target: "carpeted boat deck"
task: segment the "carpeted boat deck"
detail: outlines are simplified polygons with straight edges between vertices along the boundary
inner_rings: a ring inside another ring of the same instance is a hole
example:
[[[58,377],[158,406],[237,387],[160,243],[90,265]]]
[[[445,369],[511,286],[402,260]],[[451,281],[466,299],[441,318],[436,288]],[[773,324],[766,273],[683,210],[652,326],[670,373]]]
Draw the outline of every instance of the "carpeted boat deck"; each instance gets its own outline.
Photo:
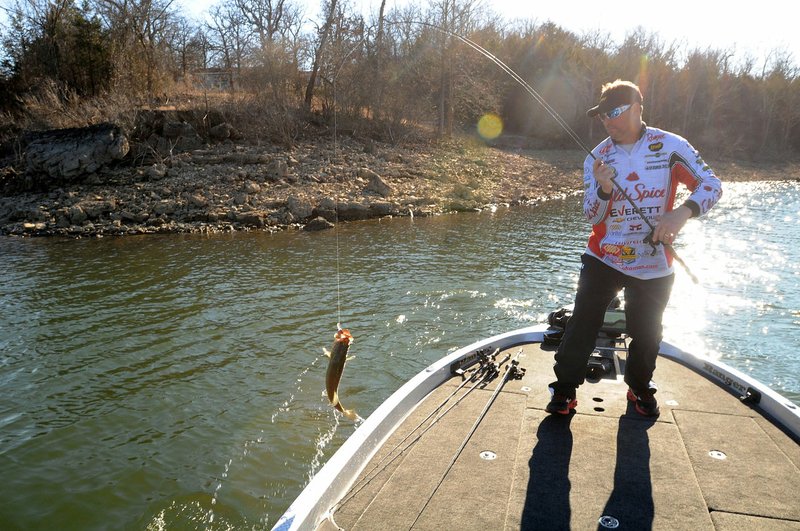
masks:
[[[438,388],[410,415],[365,468],[361,477],[332,518],[340,528],[369,530],[518,529],[686,529],[699,530],[800,529],[800,446],[736,397],[676,362],[660,357],[655,377],[661,414],[657,421],[640,417],[626,399],[627,386],[614,378],[587,383],[579,389],[577,413],[567,416],[549,416],[543,409],[549,399],[547,385],[552,379],[553,352],[537,343],[509,349],[512,354],[522,349],[519,366],[526,368],[523,378],[508,381],[456,460],[454,456],[502,378],[472,391],[420,437],[430,420],[402,443],[403,439],[456,389],[462,380],[457,376]],[[447,402],[446,408],[463,395],[468,385]]]

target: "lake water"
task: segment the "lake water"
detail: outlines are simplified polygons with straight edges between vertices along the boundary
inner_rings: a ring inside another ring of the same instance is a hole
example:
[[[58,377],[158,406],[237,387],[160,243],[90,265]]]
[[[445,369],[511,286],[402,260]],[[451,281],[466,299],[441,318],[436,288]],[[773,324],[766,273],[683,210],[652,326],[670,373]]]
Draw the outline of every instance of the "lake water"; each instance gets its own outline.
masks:
[[[207,236],[177,235],[76,240],[0,239],[0,449],[0,529],[243,529],[271,527],[308,480],[354,430],[321,397],[327,361],[321,348],[330,346],[338,321],[356,337],[340,390],[342,402],[365,417],[409,378],[446,353],[487,336],[543,321],[549,312],[571,301],[588,228],[581,218],[578,196],[533,206],[454,216],[346,224],[325,233],[239,234]],[[665,320],[665,338],[689,349],[703,349],[800,403],[800,373],[795,356],[800,347],[800,253],[797,228],[800,215],[800,184],[795,182],[727,183],[723,199],[704,221],[690,220],[675,247],[702,283],[696,287],[680,269]]]

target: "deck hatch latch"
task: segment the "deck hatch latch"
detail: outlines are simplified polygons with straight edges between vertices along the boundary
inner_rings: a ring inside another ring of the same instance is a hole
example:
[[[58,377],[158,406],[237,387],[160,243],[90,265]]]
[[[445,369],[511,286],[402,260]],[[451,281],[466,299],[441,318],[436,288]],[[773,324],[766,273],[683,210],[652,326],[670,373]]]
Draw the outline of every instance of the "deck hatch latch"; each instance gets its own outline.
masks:
[[[608,515],[603,515],[598,521],[599,526],[603,528],[610,529],[614,529],[619,528],[620,524],[619,520],[613,517]]]

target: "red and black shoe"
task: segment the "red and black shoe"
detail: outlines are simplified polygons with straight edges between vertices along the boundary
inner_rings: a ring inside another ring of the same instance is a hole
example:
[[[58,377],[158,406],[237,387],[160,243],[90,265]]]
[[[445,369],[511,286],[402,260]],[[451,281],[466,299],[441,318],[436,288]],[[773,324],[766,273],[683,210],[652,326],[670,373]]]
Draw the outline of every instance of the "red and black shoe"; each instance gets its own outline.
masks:
[[[636,412],[645,417],[657,417],[660,415],[660,411],[657,401],[654,396],[654,392],[648,389],[647,391],[637,394],[633,390],[629,388],[627,394],[627,399],[632,402],[634,402],[634,405]]]
[[[547,405],[545,409],[549,414],[555,414],[568,415],[576,408],[577,404],[576,398],[561,394],[555,393],[552,397],[550,402]]]

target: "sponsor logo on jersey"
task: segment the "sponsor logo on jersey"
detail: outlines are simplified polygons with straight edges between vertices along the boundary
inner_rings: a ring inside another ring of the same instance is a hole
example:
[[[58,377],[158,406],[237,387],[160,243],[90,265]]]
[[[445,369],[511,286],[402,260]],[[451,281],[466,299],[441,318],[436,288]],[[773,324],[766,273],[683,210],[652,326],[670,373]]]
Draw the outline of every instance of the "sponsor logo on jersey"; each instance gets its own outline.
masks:
[[[595,201],[589,204],[588,203],[587,213],[590,218],[594,218],[598,214],[600,207],[600,203],[599,201]]]
[[[623,246],[621,249],[620,259],[621,258],[623,262],[630,264],[636,261],[636,252],[635,248],[628,246]]]
[[[620,206],[622,207],[613,208],[610,212],[610,216],[614,217],[621,216],[638,216],[637,212],[631,207],[627,206]],[[643,214],[648,215],[658,215],[661,210],[661,206],[640,206],[639,209]]]
[[[620,261],[629,264],[636,261],[636,257],[637,257],[635,248],[627,245],[605,244],[602,246],[603,254],[615,257]]]
[[[649,188],[648,190],[646,183],[639,183],[634,186],[634,193],[627,189],[625,190],[628,195],[630,195],[633,200],[637,202],[648,199],[654,198],[658,199],[666,197],[666,189],[662,188]],[[620,201],[625,199],[620,191],[616,190],[614,194],[614,201]]]
[[[649,145],[648,147],[650,151],[655,152],[659,151],[664,148],[663,142],[657,142]]]

